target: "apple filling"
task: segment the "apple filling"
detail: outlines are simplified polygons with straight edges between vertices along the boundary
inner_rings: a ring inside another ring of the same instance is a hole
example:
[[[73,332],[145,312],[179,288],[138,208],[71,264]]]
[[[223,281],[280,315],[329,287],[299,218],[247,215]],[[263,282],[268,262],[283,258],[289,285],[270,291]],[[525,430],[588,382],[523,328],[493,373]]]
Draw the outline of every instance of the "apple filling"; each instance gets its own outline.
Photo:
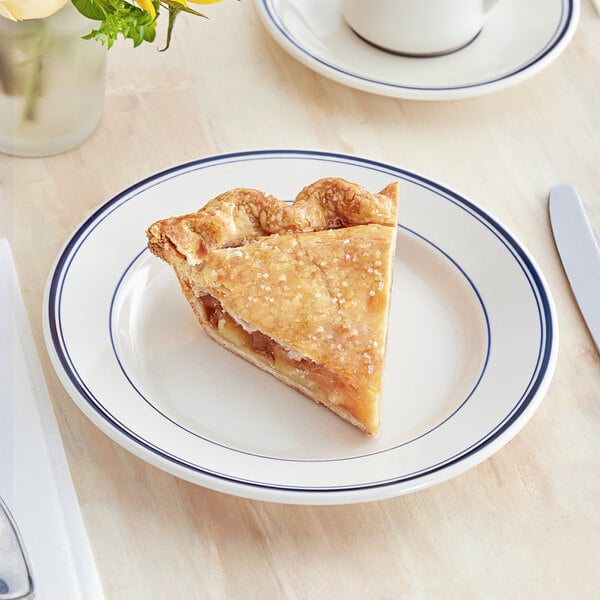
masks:
[[[206,320],[215,331],[222,337],[245,353],[251,353],[255,359],[259,359],[263,362],[275,366],[289,377],[300,391],[308,391],[314,386],[328,390],[327,399],[334,405],[340,404],[342,397],[356,397],[357,391],[342,376],[287,348],[260,331],[249,331],[223,309],[219,301],[209,294],[200,297]]]

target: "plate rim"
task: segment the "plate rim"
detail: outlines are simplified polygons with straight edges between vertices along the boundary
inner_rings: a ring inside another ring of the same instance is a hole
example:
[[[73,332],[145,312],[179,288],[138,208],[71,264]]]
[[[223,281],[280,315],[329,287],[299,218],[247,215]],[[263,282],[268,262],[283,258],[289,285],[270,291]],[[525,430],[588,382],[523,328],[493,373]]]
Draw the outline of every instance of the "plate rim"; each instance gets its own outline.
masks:
[[[404,494],[439,483],[471,468],[488,458],[517,434],[537,409],[550,383],[556,364],[558,345],[558,326],[554,302],[547,283],[537,264],[512,233],[495,218],[461,194],[430,178],[397,166],[368,158],[337,152],[301,149],[262,149],[211,155],[175,165],[152,174],[129,186],[94,209],[71,234],[58,254],[46,282],[43,305],[43,323],[44,337],[51,362],[63,385],[75,403],[97,427],[116,442],[147,462],[181,478],[220,491],[244,497],[277,502],[311,504],[337,504],[367,501]],[[255,160],[260,158],[273,159],[278,157],[307,159],[342,160],[352,165],[382,169],[417,180],[449,195],[455,203],[464,205],[478,215],[483,225],[492,224],[514,251],[527,267],[527,271],[535,281],[534,295],[545,320],[546,333],[540,357],[532,376],[533,385],[528,385],[516,407],[482,440],[434,468],[427,468],[424,475],[418,472],[406,477],[365,485],[325,489],[276,485],[250,481],[191,467],[181,460],[171,457],[162,450],[158,452],[112,419],[95,403],[90,402],[85,390],[70,377],[64,358],[60,354],[60,344],[53,316],[55,289],[64,276],[62,266],[69,258],[78,241],[83,243],[92,230],[91,226],[102,215],[108,215],[119,206],[119,201],[155,180],[205,164],[222,164],[226,161]]]
[[[508,88],[538,73],[559,57],[571,40],[577,29],[580,16],[580,0],[561,0],[561,13],[566,10],[566,17],[560,19],[554,32],[542,50],[539,50],[522,65],[508,73],[484,81],[462,85],[431,88],[423,86],[408,86],[372,79],[365,75],[352,72],[315,55],[309,51],[280,25],[271,10],[279,0],[255,0],[255,6],[262,24],[276,42],[294,58],[312,70],[329,79],[356,89],[374,94],[402,99],[436,101],[468,98],[479,96]],[[435,60],[435,56],[426,60]],[[419,57],[414,60],[424,60]]]

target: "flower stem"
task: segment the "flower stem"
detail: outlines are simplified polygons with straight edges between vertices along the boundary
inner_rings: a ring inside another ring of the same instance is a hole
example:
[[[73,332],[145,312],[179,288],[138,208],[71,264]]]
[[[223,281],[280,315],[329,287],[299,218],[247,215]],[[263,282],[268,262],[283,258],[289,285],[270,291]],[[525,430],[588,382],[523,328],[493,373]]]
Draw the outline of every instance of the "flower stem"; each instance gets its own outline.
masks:
[[[5,39],[0,39],[0,91],[5,94],[13,94],[14,78],[10,66],[10,54],[11,50],[10,45],[10,41],[7,42]]]
[[[25,85],[23,118],[24,121],[32,121],[35,119],[38,100],[41,94],[42,88],[43,55],[48,43],[48,37],[45,29],[42,29],[35,43],[32,54],[29,60],[30,64],[27,80]]]
[[[159,50],[161,53],[169,48],[171,40],[173,28],[177,17],[182,10],[178,6],[169,4],[168,7],[169,14],[168,21],[167,38],[165,47]]]

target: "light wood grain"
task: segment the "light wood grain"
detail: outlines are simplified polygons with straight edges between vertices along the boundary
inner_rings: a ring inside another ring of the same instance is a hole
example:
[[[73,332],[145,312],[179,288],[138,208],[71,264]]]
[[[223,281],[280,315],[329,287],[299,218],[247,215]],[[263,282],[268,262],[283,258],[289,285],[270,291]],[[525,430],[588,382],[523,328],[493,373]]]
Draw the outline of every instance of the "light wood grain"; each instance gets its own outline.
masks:
[[[211,7],[209,23],[181,15],[172,48],[167,52],[120,43],[110,51],[104,119],[95,135],[78,150],[42,159],[0,158],[0,234],[11,241],[27,307],[107,600],[170,598],[292,598],[530,599],[597,598],[600,583],[600,361],[569,288],[553,242],[547,212],[547,191],[559,180],[577,183],[596,232],[600,236],[600,19],[589,3],[583,1],[580,27],[566,52],[546,70],[514,88],[479,98],[439,103],[396,100],[356,91],[323,78],[290,58],[262,29],[250,1],[228,2]],[[41,308],[44,285],[55,256],[68,236],[93,208],[142,177],[175,164],[215,153],[271,147],[303,147],[357,153],[423,173],[475,199],[510,228],[527,247],[546,276],[556,301],[560,330],[560,348],[556,374],[541,408],[520,434],[490,460],[445,484],[408,496],[366,504],[326,507],[285,506],[231,497],[184,482],[135,458],[96,429],[71,402],[50,366],[42,337]]]

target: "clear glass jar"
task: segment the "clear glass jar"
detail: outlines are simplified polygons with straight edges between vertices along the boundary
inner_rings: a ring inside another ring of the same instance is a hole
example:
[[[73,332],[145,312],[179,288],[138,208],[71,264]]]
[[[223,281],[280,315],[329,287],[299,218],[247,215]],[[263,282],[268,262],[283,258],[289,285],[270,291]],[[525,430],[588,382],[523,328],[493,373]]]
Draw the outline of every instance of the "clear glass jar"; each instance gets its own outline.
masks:
[[[89,138],[96,129],[102,117],[104,97],[104,81],[107,50],[99,42],[81,39],[94,28],[95,22],[83,17],[69,1],[65,7],[49,17],[16,22],[0,17],[0,152],[20,156],[44,156],[60,153],[76,147]]]

